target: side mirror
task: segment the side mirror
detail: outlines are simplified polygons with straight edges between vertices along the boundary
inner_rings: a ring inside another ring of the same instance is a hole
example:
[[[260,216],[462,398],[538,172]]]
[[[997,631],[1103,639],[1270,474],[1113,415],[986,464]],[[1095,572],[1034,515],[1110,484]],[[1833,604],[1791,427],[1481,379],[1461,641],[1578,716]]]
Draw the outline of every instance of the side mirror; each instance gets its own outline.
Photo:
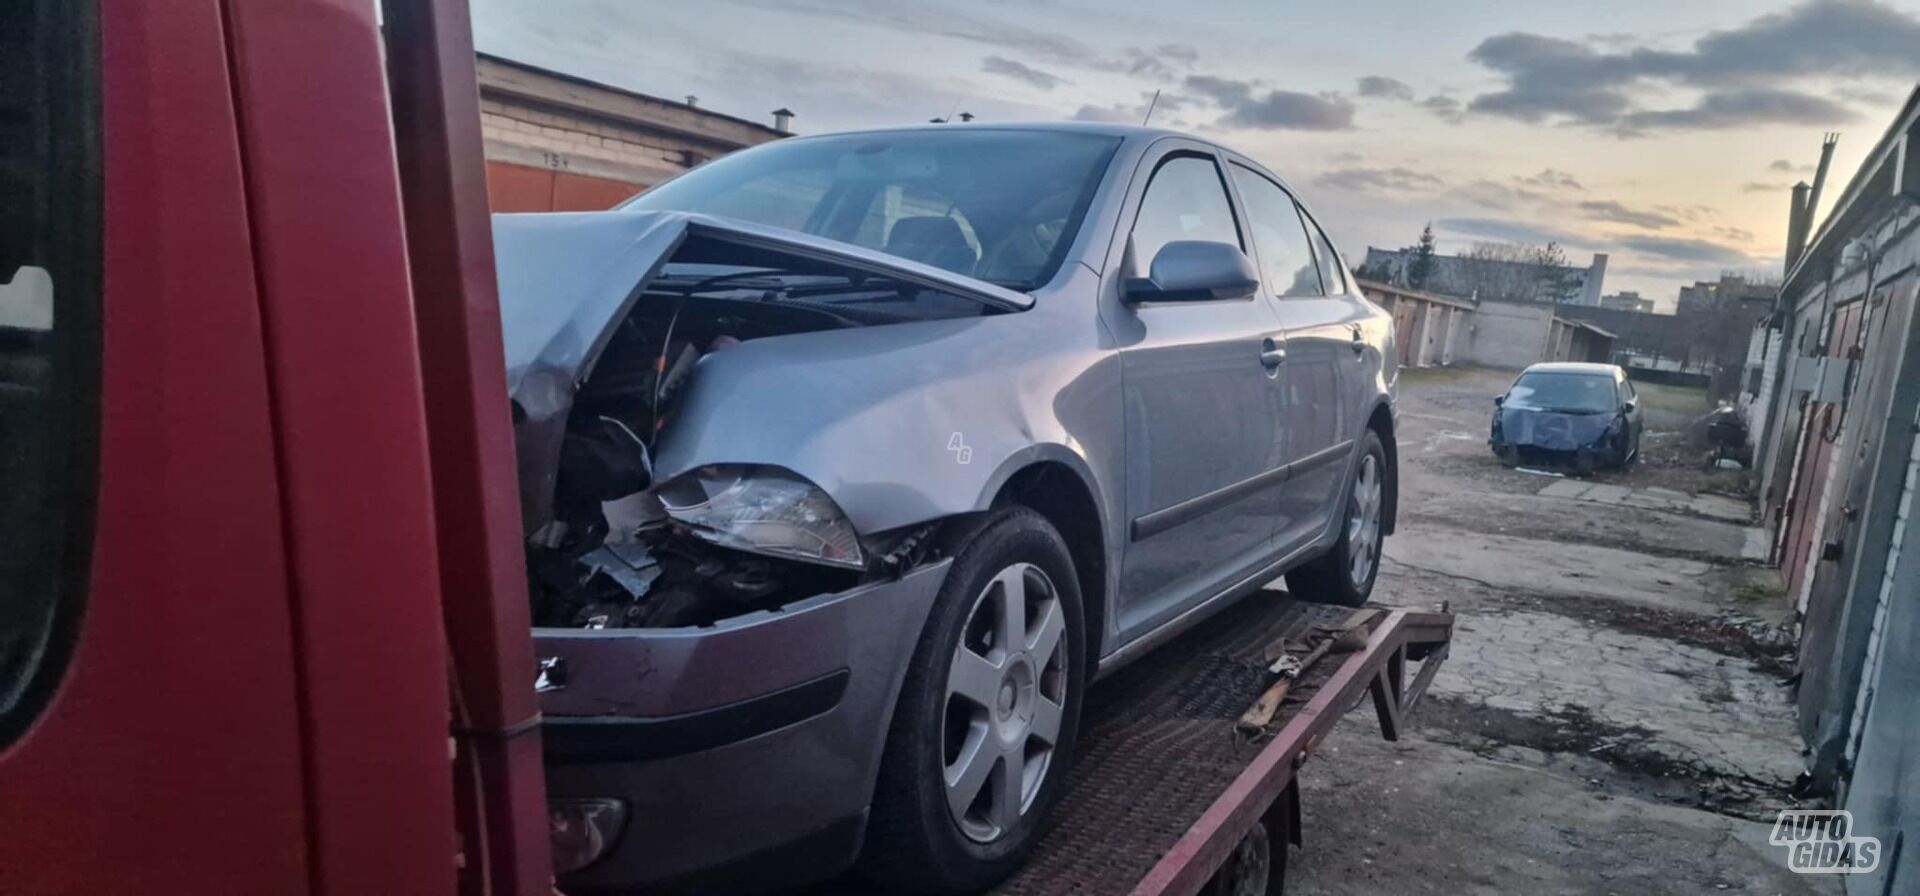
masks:
[[[1219,242],[1182,240],[1166,243],[1153,258],[1148,277],[1128,279],[1123,295],[1128,302],[1210,301],[1249,298],[1258,290],[1259,280],[1251,261],[1238,247]]]
[[[1624,411],[1631,412],[1637,409],[1638,405],[1638,401],[1637,397],[1626,399],[1623,405]]]
[[[1502,394],[1494,396],[1493,401],[1496,406],[1503,406],[1506,396],[1503,392]]]

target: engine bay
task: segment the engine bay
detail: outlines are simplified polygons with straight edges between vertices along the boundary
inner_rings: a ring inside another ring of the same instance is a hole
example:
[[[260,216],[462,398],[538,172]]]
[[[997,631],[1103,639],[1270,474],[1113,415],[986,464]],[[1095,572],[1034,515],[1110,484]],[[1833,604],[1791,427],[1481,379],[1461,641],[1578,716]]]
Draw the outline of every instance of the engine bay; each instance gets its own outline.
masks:
[[[691,237],[642,287],[577,386],[560,446],[550,521],[529,534],[527,560],[534,626],[600,629],[701,626],[819,594],[837,592],[921,562],[930,527],[860,537],[823,492],[779,469],[703,468],[692,484],[655,482],[653,462],[704,359],[749,341],[818,331],[995,313],[980,302],[868,271],[774,251]],[[670,503],[661,492],[669,486],[689,494]]]

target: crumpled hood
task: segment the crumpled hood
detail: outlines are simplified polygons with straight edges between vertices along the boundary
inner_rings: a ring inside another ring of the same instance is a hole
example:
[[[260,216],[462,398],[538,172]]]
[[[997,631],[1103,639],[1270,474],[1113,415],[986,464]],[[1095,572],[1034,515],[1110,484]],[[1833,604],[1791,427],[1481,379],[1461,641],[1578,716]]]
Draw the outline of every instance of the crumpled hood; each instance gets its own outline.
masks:
[[[1581,414],[1555,412],[1518,407],[1503,407],[1495,411],[1500,431],[1499,444],[1528,446],[1551,450],[1571,451],[1599,446],[1613,428],[1618,415],[1603,413]]]
[[[579,378],[602,346],[613,324],[624,315],[642,282],[651,277],[690,234],[705,235],[748,246],[768,248],[885,272],[892,276],[961,295],[1004,310],[1025,310],[1033,305],[1030,296],[921,263],[809,234],[708,215],[669,211],[610,211],[574,213],[497,214],[492,221],[509,393],[518,400],[535,385],[530,378],[543,371],[568,384]]]
[[[508,390],[513,403],[523,522],[529,533],[550,520],[566,424],[575,396],[617,327],[644,293],[644,287],[690,238],[702,238],[755,250],[768,250],[869,271],[974,301],[1001,311],[1025,311],[1035,304],[1031,296],[928,265],[804,233],[701,214],[669,211],[494,215],[494,240]],[[775,361],[797,367],[781,369],[727,396],[733,413],[750,415],[748,433],[772,430],[752,414],[768,414],[760,399],[787,401],[817,427],[826,425],[821,409],[839,394],[873,397],[849,385],[872,372],[831,365],[809,370],[798,366],[832,359],[796,356]],[[715,414],[706,399],[691,401],[676,429],[701,428],[729,434],[723,442],[704,441],[707,450],[695,455],[672,448],[692,434],[676,433],[663,447],[661,473],[747,451],[758,442],[724,424],[735,417]],[[821,346],[838,346],[856,357],[888,350],[897,355],[941,327],[918,324],[869,328],[900,331],[877,336],[812,334]],[[725,371],[767,351],[750,343],[727,352]],[[789,443],[803,441],[809,432],[798,426],[784,437]],[[709,392],[699,384],[710,365],[701,363],[693,392]],[[823,382],[817,374],[830,367],[835,377]],[[788,383],[788,388],[773,388],[763,380]],[[794,394],[791,383],[804,383],[807,389]]]

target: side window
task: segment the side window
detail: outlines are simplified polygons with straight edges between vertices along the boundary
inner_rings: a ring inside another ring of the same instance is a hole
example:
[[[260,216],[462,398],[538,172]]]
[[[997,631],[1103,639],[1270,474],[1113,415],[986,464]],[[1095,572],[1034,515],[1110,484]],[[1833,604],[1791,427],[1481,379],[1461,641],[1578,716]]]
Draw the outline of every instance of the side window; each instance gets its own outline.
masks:
[[[1233,176],[1247,207],[1247,213],[1264,280],[1270,292],[1277,296],[1309,296],[1323,294],[1314,258],[1293,199],[1277,184],[1256,172],[1236,164],[1232,166]]]
[[[1307,225],[1312,237],[1316,254],[1328,294],[1345,295],[1353,292],[1350,276],[1338,253],[1314,220],[1301,209],[1301,214]]]
[[[1142,202],[1132,233],[1132,250],[1136,273],[1148,274],[1153,257],[1169,242],[1187,240],[1220,242],[1244,248],[1217,165],[1211,160],[1196,156],[1176,156],[1161,164],[1154,173]]]
[[[100,173],[98,159],[98,54],[92,4],[45,0],[15,0],[0,7],[0,169],[0,748],[30,725],[60,677],[78,615],[90,528],[93,431],[97,410]]]
[[[1629,379],[1623,378],[1619,380],[1622,395],[1625,400],[1633,400],[1637,398],[1637,394]]]

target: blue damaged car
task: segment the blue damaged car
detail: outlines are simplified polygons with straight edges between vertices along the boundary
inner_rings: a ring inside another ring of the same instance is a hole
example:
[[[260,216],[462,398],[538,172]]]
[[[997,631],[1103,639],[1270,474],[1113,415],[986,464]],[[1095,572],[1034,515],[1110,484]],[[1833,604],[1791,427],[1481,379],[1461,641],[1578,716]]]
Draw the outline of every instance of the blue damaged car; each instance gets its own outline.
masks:
[[[1506,465],[1537,464],[1565,464],[1584,474],[1601,467],[1625,468],[1638,457],[1643,425],[1638,396],[1622,368],[1609,364],[1560,362],[1536,364],[1526,368],[1504,394],[1496,396],[1489,443],[1496,456]]]

